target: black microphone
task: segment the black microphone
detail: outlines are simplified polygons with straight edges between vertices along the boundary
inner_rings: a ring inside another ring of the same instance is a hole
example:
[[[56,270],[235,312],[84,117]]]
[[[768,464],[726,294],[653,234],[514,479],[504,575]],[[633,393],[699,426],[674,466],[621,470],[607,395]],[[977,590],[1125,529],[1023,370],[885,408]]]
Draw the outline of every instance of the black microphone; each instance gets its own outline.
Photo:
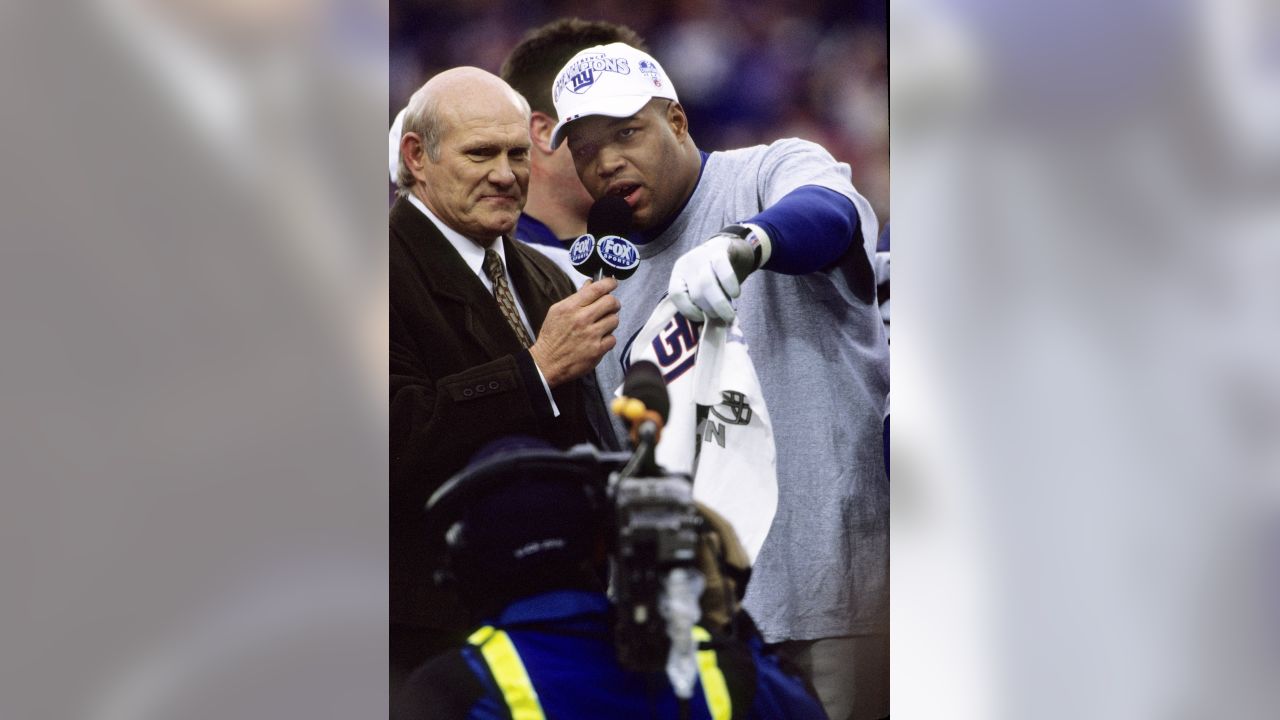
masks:
[[[607,235],[624,237],[632,230],[632,210],[629,204],[622,198],[615,196],[605,196],[594,202],[588,213],[587,224],[587,232],[598,238]]]
[[[637,399],[644,403],[646,409],[655,411],[664,423],[668,418],[670,407],[670,399],[666,384],[658,365],[646,360],[631,364],[625,375],[621,395]]]
[[[605,196],[594,202],[588,214],[588,233],[578,237],[570,247],[570,261],[579,272],[599,280],[606,275],[622,280],[631,276],[638,267],[639,261],[638,249],[625,238],[632,226],[632,210],[624,199],[614,196]]]
[[[588,233],[580,236],[572,243],[569,249],[569,258],[571,263],[577,271],[583,275],[599,280],[601,276],[602,266],[599,256],[596,252],[596,239],[592,234]]]
[[[644,412],[636,414],[623,412],[630,423],[634,454],[632,460],[622,472],[621,476],[628,477],[637,472],[642,475],[651,475],[660,472],[656,461],[655,450],[659,435],[668,417],[670,409],[670,400],[665,381],[658,366],[648,361],[638,361],[630,366],[625,374],[621,396],[643,403]]]

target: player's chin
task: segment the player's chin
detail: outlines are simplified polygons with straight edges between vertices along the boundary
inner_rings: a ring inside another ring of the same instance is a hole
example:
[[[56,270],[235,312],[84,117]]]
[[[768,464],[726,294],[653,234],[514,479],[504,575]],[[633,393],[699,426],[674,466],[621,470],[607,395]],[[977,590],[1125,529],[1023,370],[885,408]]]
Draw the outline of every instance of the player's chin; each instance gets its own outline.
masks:
[[[647,230],[651,227],[653,220],[652,207],[647,203],[640,203],[633,207],[632,221],[631,226],[636,230]]]

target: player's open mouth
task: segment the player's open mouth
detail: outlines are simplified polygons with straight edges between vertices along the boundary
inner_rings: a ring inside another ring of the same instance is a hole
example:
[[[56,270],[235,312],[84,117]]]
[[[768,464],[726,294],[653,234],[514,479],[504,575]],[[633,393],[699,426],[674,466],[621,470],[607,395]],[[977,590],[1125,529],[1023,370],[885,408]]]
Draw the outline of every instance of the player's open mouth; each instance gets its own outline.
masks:
[[[637,192],[642,186],[635,183],[621,183],[612,187],[608,190],[607,195],[619,197],[623,198],[630,205],[634,206]]]

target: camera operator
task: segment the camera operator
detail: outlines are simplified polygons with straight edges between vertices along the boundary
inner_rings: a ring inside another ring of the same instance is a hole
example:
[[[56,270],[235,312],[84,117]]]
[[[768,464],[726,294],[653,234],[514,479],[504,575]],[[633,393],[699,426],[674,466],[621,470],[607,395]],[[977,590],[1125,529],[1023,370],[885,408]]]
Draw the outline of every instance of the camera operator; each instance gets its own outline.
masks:
[[[796,673],[787,674],[773,657],[765,654],[759,636],[728,637],[696,627],[698,678],[691,697],[682,704],[664,672],[638,672],[622,666],[614,631],[617,609],[604,593],[613,518],[605,491],[605,469],[590,467],[539,439],[510,435],[483,446],[460,475],[432,499],[433,527],[447,537],[447,570],[477,623],[465,646],[435,658],[412,674],[392,713],[399,720],[504,718],[607,719],[653,718],[728,719],[826,718],[820,704]]]

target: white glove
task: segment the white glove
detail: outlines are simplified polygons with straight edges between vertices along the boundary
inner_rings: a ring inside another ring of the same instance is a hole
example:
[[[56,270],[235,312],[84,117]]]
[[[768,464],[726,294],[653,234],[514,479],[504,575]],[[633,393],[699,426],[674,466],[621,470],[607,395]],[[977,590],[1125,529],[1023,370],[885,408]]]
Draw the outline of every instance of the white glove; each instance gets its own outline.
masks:
[[[702,322],[708,317],[729,323],[735,318],[735,312],[731,302],[740,295],[742,282],[753,272],[764,265],[771,257],[772,241],[762,227],[752,224],[728,226],[698,247],[688,252],[676,261],[669,281],[668,294],[682,315],[693,322]]]
[[[676,261],[670,277],[668,294],[679,311],[690,321],[703,322],[707,316],[727,322],[732,321],[736,313],[730,301],[740,296],[741,286],[730,261],[729,250],[731,241],[740,240],[733,236],[721,234],[714,236],[702,244],[686,253]]]

